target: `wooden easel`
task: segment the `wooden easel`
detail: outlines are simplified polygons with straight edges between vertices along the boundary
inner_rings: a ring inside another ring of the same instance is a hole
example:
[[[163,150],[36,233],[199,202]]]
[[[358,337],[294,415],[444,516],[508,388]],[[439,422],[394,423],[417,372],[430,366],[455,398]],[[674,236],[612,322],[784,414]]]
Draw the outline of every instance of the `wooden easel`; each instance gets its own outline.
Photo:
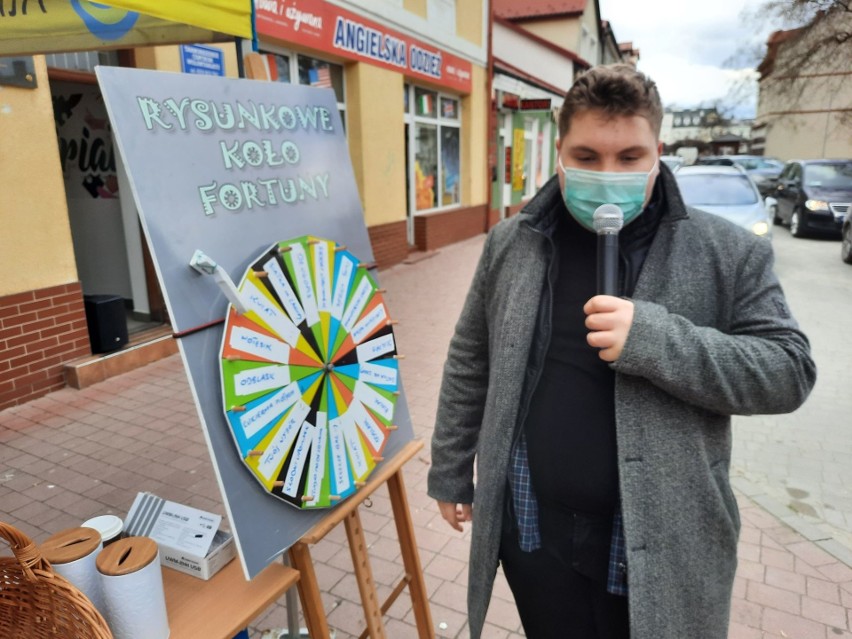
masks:
[[[382,617],[408,585],[419,639],[434,639],[434,632],[428,600],[402,476],[402,466],[424,446],[421,441],[411,441],[370,478],[366,485],[317,524],[289,549],[292,566],[299,571],[298,588],[308,630],[312,639],[328,639],[330,634],[310,553],[310,546],[321,540],[342,521],[344,524],[366,620],[368,626],[360,638],[385,639],[386,635]],[[384,603],[379,604],[370,565],[365,538],[357,508],[383,483],[387,483],[395,522],[398,534],[405,574]]]

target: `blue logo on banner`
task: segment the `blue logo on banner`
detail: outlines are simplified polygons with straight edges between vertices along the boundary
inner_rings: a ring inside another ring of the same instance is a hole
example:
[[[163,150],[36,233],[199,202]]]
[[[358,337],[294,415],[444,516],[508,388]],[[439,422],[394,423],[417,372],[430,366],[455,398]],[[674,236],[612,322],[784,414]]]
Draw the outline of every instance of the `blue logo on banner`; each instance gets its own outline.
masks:
[[[95,15],[100,12],[104,18],[112,18],[121,12],[107,5],[83,0],[71,0],[70,4],[83,21],[85,26],[94,36],[107,41],[118,40],[125,36],[134,26],[139,16],[138,12],[124,11],[124,16],[117,20],[104,21]]]

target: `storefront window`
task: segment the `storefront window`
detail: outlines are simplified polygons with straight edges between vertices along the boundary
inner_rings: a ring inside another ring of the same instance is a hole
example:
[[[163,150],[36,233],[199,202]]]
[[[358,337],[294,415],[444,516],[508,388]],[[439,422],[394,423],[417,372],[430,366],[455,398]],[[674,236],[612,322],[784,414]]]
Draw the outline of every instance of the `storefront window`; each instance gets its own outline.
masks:
[[[536,136],[537,122],[527,119],[524,123],[524,150],[523,181],[523,188],[525,196],[532,195],[534,183],[532,168],[536,152]]]
[[[535,116],[524,118],[523,143],[523,185],[521,189],[523,198],[531,197],[548,179],[550,171],[550,152],[551,146],[550,139],[552,126],[548,116]]]
[[[433,91],[417,88],[415,90],[415,100],[416,108],[415,113],[417,116],[436,117],[437,113],[437,93]]]
[[[298,77],[298,84],[322,88],[330,88],[334,91],[342,123],[345,131],[346,125],[344,78],[344,69],[342,65],[303,55],[285,52],[264,53],[264,58],[270,79],[277,82],[292,83]]]
[[[456,97],[440,94],[435,91],[406,85],[404,102],[405,108],[407,163],[407,182],[409,190],[410,206],[412,211],[418,212],[459,204],[461,200],[460,182],[460,100]]]
[[[333,88],[338,102],[344,102],[343,73],[343,66],[302,55],[298,55],[298,66],[299,84],[322,88]]]
[[[285,55],[270,55],[268,56],[270,63],[270,72],[274,71],[274,73],[270,73],[270,77],[273,81],[277,81],[285,83],[291,83],[290,64],[290,57]]]

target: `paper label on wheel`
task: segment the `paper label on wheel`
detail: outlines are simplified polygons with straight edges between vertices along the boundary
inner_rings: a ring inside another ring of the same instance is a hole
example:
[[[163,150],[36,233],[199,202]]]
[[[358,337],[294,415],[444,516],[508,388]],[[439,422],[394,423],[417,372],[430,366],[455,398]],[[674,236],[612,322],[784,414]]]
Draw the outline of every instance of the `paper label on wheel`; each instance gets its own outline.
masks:
[[[252,311],[276,333],[281,337],[291,346],[296,347],[300,334],[299,330],[294,323],[249,280],[246,280],[241,293],[241,297],[248,311]]]
[[[290,383],[289,369],[285,366],[279,365],[270,365],[245,370],[233,375],[235,393],[240,396],[246,396],[260,392],[264,392],[285,386]]]
[[[384,442],[385,434],[372,417],[360,402],[354,402],[350,408],[353,420],[364,435],[367,440],[376,451],[380,450]]]
[[[329,261],[329,243],[321,241],[313,245],[313,251],[315,282],[315,288],[318,310],[322,312],[330,312],[332,303],[331,298],[331,273]]]
[[[324,471],[327,438],[326,421],[323,414],[318,414],[317,423],[313,433],[313,440],[311,444],[311,454],[309,464],[308,476],[305,488],[304,494],[313,498],[305,502],[308,505],[316,505],[320,496]],[[323,415],[322,419],[319,415]]]
[[[354,397],[368,408],[372,410],[382,417],[389,421],[392,419],[394,407],[392,402],[359,380],[355,383]]]
[[[268,482],[273,480],[284,461],[302,424],[310,411],[310,407],[301,400],[299,400],[282,422],[264,453],[258,466],[258,471]]]
[[[284,342],[240,326],[234,326],[230,334],[229,345],[235,350],[264,359],[286,364],[289,360],[289,346]]]
[[[329,433],[333,471],[337,491],[341,493],[346,492],[351,486],[346,454],[345,445],[340,418],[335,418],[329,422]]]
[[[366,306],[374,288],[368,277],[363,277],[361,280],[344,313],[343,320],[343,324],[347,331],[351,333],[352,329]]]
[[[313,288],[307,254],[301,244],[296,243],[291,246],[292,261],[295,269],[295,278],[301,302],[306,314],[309,326],[312,326],[319,321],[316,299]]]
[[[304,321],[306,316],[297,296],[280,266],[279,261],[273,258],[267,261],[264,265],[264,270],[267,272],[270,283],[280,299],[285,310],[289,315],[294,324],[298,325]]]
[[[377,364],[361,363],[359,370],[359,379],[367,383],[396,387],[398,384],[398,371],[394,368]]]
[[[380,304],[357,323],[353,328],[351,333],[353,342],[358,345],[369,335],[373,333],[378,327],[387,321],[387,314],[384,305]]]
[[[286,472],[282,492],[289,497],[296,497],[302,475],[313,438],[315,427],[308,422],[304,422],[295,443],[293,454]]]
[[[341,320],[343,316],[347,295],[356,266],[355,262],[346,256],[342,256],[339,261],[339,267],[337,272],[331,312],[336,319]]]
[[[249,439],[255,435],[265,426],[289,409],[300,398],[301,392],[297,382],[293,382],[273,395],[273,396],[249,410],[239,416],[239,421],[243,429],[245,437]]]
[[[343,426],[343,432],[352,466],[356,479],[363,479],[369,472],[369,466],[366,459],[365,452],[353,420],[350,416],[344,416],[342,420]]]
[[[395,350],[395,344],[393,334],[388,334],[363,343],[356,347],[356,354],[359,362],[366,362],[382,356]]]

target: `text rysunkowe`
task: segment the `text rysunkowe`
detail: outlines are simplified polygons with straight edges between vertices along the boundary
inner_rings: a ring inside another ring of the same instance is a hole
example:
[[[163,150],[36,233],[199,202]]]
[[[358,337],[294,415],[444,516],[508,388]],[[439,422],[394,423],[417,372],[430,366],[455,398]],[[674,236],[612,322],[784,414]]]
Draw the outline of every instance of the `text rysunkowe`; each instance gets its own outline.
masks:
[[[317,131],[323,133],[335,133],[331,112],[323,106],[297,105],[290,106],[236,101],[232,103],[190,98],[157,100],[149,97],[137,96],[137,103],[147,131],[194,132],[208,133],[253,131],[261,135],[254,139],[218,139],[218,151],[225,169],[233,172],[263,167],[280,171],[284,169],[298,169],[302,155],[297,143],[280,135],[300,131]],[[197,187],[201,207],[205,215],[210,216],[221,210],[233,212],[276,206],[280,204],[291,205],[310,199],[329,199],[329,172],[303,173],[291,176],[274,176],[232,181],[212,181]]]

